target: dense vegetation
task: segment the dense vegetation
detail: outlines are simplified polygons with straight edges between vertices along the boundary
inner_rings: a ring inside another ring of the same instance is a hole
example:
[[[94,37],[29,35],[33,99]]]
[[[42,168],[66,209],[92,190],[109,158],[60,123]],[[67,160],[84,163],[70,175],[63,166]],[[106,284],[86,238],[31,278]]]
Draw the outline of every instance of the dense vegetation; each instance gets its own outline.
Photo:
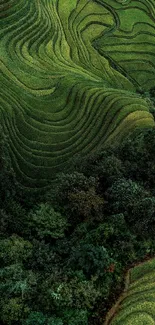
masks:
[[[108,309],[123,286],[124,270],[136,262],[154,254],[155,250],[155,169],[154,165],[155,127],[144,131],[126,139],[119,147],[105,149],[88,156],[84,159],[79,156],[74,159],[69,171],[60,173],[55,181],[43,192],[31,192],[20,186],[11,167],[8,151],[7,137],[1,136],[0,173],[0,214],[1,218],[0,229],[1,240],[0,247],[0,318],[1,324],[44,325],[74,325],[101,324]]]
[[[154,254],[155,250],[155,168],[154,164],[155,144],[155,77],[155,56],[154,52],[155,36],[155,0],[39,0],[0,0],[0,38],[1,70],[0,133],[0,298],[0,324],[5,325],[97,325],[102,323],[107,311],[123,287],[123,276],[126,269],[136,262]]]

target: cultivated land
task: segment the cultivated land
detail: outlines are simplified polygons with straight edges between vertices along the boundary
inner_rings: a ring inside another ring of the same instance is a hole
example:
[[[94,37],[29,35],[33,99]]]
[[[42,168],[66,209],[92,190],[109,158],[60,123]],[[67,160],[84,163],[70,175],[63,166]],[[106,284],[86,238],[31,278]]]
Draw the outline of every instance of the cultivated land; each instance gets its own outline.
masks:
[[[56,172],[61,170],[76,153],[87,154],[103,145],[116,144],[136,128],[150,127],[155,124],[146,101],[136,94],[137,88],[146,91],[155,86],[155,0],[128,1],[122,0],[65,0],[1,0],[0,4],[1,14],[0,38],[1,70],[1,98],[0,121],[9,140],[10,154],[15,172],[22,185],[32,188],[46,186],[46,181],[53,178]]]
[[[149,325],[154,324],[155,320],[155,284],[154,280],[155,276],[155,259],[151,260],[141,264],[131,269],[128,273],[126,280],[126,289],[124,293],[117,303],[109,313],[107,319],[105,323],[107,325],[143,325],[141,324]]]

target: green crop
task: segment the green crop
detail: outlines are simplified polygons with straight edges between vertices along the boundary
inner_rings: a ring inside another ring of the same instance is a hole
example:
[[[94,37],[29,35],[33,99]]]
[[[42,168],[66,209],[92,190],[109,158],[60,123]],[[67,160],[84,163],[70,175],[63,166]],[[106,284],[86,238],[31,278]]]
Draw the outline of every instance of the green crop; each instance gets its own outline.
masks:
[[[155,28],[154,16],[155,12],[155,1],[92,0],[17,0],[1,1],[1,9],[0,42],[1,86],[0,119],[4,132],[8,135],[9,151],[13,167],[20,182],[30,188],[43,186],[68,164],[76,153],[86,154],[101,147],[119,143],[125,137],[134,130],[154,126],[154,120],[149,111],[148,103],[135,93],[137,89],[147,90],[155,85]]]

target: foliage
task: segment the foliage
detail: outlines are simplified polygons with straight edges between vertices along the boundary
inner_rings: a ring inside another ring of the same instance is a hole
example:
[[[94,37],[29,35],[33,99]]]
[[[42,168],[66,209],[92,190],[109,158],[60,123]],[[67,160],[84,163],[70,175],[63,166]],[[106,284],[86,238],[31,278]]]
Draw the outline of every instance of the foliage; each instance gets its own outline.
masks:
[[[30,312],[29,316],[27,317],[25,321],[22,322],[22,325],[35,325],[33,324],[38,325],[63,325],[63,323],[61,319],[56,317],[49,317],[45,315],[41,312],[33,311],[34,312]]]
[[[32,253],[27,262],[27,266],[34,270],[47,272],[51,272],[53,268],[55,268],[56,265],[61,263],[61,259],[60,254],[58,255],[54,249],[55,248],[48,243],[47,243],[43,240],[39,240],[33,239],[32,242],[33,246],[32,249]]]
[[[114,213],[124,213],[128,222],[131,227],[133,227],[136,233],[147,236],[151,234],[151,230],[154,235],[155,202],[155,198],[139,184],[130,180],[123,179],[119,179],[113,183],[112,187],[108,189],[107,194],[108,199],[111,201],[111,206]]]
[[[23,305],[23,304],[19,298],[10,298],[7,303],[4,303],[1,312],[1,320],[5,323],[3,324],[11,325],[16,322],[17,323],[21,322],[22,318],[26,316],[28,314],[29,310],[29,308]]]
[[[155,198],[154,194],[153,155],[150,147],[154,145],[154,129],[136,135],[133,140],[128,139],[118,148],[110,148],[89,156],[79,164],[74,162],[75,169],[59,174],[52,186],[33,204],[34,197],[29,203],[29,194],[23,191],[16,197],[13,193],[19,193],[19,186],[15,183],[11,183],[15,191],[11,192],[9,202],[0,206],[1,225],[0,230],[0,261],[1,265],[0,274],[0,323],[5,324],[30,325],[34,323],[40,325],[87,325],[92,322],[96,315],[98,306],[102,303],[102,309],[106,310],[109,297],[114,294],[114,287],[118,288],[122,282],[124,268],[146,257],[155,253],[155,243],[154,239],[155,227]],[[137,159],[141,159],[140,163]]]
[[[106,310],[111,303],[111,297],[115,298],[116,290],[123,281],[124,270],[130,265],[155,253],[155,136],[154,117],[155,113],[154,48],[153,40],[155,23],[152,11],[153,1],[136,1],[136,8],[128,1],[45,0],[41,1],[30,0],[8,1],[2,0],[1,27],[1,53],[3,58],[1,80],[2,103],[0,113],[1,124],[0,131],[0,325],[92,325],[94,317],[101,310]],[[103,317],[98,318],[95,324],[103,323]],[[145,52],[147,43],[150,52]],[[135,93],[138,87],[139,94]]]
[[[80,156],[74,158],[73,161],[73,169],[78,171],[77,172],[85,173],[83,174],[87,176],[88,177],[93,176],[93,177],[98,179],[102,179],[103,186],[109,185],[112,181],[113,183],[114,179],[121,178],[123,175],[125,170],[122,162],[117,155],[117,153],[114,148],[108,147],[108,148],[100,150],[99,152],[97,151],[88,155],[84,159]]]
[[[76,309],[80,310],[84,308],[88,309],[92,309],[95,303],[100,296],[100,292],[96,286],[96,282],[97,278],[93,276],[91,279],[87,279],[83,274],[83,272],[73,272],[73,270],[65,270],[65,276],[61,273],[56,273],[54,272],[43,281],[40,287],[40,296],[43,297],[42,304],[45,305],[46,310],[49,312],[51,311],[51,308],[55,310],[59,313],[58,316],[62,315],[62,311],[66,310],[66,308],[70,308],[72,310]]]
[[[131,211],[130,209],[131,209],[135,202],[140,201],[143,196],[144,198],[145,194],[144,189],[138,184],[129,179],[130,180],[128,180],[124,178],[123,179],[119,179],[114,182],[112,186],[112,187],[107,190],[107,195],[108,199],[112,202],[112,207],[114,211],[114,212],[119,213]]]
[[[86,274],[89,278],[93,275],[104,275],[104,274],[109,267],[110,265],[113,261],[110,257],[105,247],[103,246],[96,246],[92,244],[88,244],[82,243],[81,244],[74,247],[72,249],[69,261],[69,265],[76,269],[78,269],[83,270],[84,274]]]
[[[4,239],[0,240],[0,257],[1,265],[9,265],[13,263],[17,263],[26,262],[26,261],[30,256],[32,253],[32,244],[28,241],[23,239],[23,238],[16,235],[12,235],[12,236],[6,239]]]
[[[155,182],[155,175],[154,156],[155,134],[155,128],[151,128],[144,131],[140,133],[134,138],[130,137],[124,141],[122,145],[120,146],[119,151],[120,158],[123,160],[126,171],[126,176],[131,179],[137,181],[143,185],[143,183],[146,188],[153,190]]]
[[[96,184],[96,179],[93,177],[87,177],[82,173],[78,172],[74,172],[69,174],[59,173],[55,181],[55,186],[48,191],[47,195],[47,199],[55,204],[66,205],[68,199],[68,195],[71,193],[80,190],[87,191],[91,188],[89,187],[94,187]]]
[[[86,309],[80,310],[76,309],[78,310],[68,310],[64,311],[64,317],[65,323],[63,324],[72,325],[88,325],[88,311]]]
[[[96,191],[94,187],[90,187],[87,191],[81,190],[77,190],[71,193],[70,192],[68,196],[70,211],[74,214],[76,214],[76,216],[83,216],[83,218],[85,218],[96,219],[101,218],[103,209],[104,201],[104,199],[96,193]]]
[[[28,228],[32,235],[33,235],[40,239],[47,238],[57,239],[58,238],[64,237],[64,233],[67,227],[67,221],[65,217],[60,214],[60,213],[55,211],[50,205],[46,203],[45,204],[41,203],[36,209],[29,212],[27,221],[28,223]]]
[[[21,264],[13,264],[8,266],[7,266],[0,269],[0,311],[1,319],[4,323],[9,324],[13,324],[11,323],[17,321],[19,322],[28,315],[30,309],[29,302],[31,299],[31,295],[33,295],[33,291],[36,285],[36,276],[31,270],[27,272]]]
[[[4,133],[2,129],[2,127],[0,127],[0,207],[6,207],[10,199],[14,198],[16,194],[16,190],[17,184],[14,172],[12,167],[11,162],[9,155],[9,148],[8,139],[6,135]]]

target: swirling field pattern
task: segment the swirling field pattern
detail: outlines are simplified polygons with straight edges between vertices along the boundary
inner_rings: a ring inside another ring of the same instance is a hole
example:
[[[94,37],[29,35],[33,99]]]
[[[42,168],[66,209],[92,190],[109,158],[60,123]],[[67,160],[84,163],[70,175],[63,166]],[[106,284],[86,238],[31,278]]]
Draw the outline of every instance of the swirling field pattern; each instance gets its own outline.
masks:
[[[146,90],[155,85],[155,0],[126,1],[122,0],[6,0],[0,0],[0,10],[1,26],[0,30],[1,76],[1,95],[0,120],[5,132],[9,137],[10,154],[14,169],[20,182],[29,187],[44,186],[47,179],[51,179],[76,153],[85,154],[105,144],[118,142],[135,128],[154,126],[154,121],[145,100],[136,95],[135,90],[140,87]]]
[[[153,259],[132,269],[129,273],[129,286],[127,291],[120,300],[120,304],[117,307],[116,314],[112,320],[105,323],[111,325],[155,325],[155,284],[154,280],[155,276],[155,259]]]

